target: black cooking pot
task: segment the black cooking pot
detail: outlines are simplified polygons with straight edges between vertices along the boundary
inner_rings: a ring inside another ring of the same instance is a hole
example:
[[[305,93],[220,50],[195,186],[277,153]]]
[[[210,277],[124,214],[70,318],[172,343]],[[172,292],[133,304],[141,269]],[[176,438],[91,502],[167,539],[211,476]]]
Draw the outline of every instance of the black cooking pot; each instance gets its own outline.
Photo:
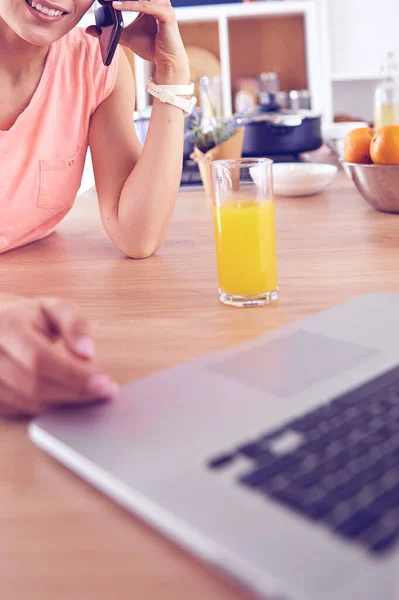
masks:
[[[243,147],[243,157],[275,156],[301,153],[316,150],[322,146],[321,125],[321,116],[309,111],[302,110],[294,113],[289,111],[273,112],[258,112],[248,116],[243,116],[236,119],[238,125],[245,126],[245,131]]]

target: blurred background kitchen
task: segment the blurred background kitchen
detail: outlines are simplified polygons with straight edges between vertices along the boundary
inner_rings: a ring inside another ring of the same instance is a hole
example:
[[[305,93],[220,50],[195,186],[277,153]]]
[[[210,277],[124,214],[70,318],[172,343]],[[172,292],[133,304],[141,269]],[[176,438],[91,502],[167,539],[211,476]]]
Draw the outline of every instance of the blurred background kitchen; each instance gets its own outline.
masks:
[[[363,123],[372,124],[399,123],[399,74],[397,62],[399,55],[399,37],[396,32],[399,19],[399,0],[265,0],[228,2],[213,0],[172,0],[189,58],[192,78],[196,85],[196,94],[199,100],[197,115],[186,119],[186,136],[182,185],[195,187],[201,184],[196,164],[190,159],[194,143],[190,136],[193,118],[209,121],[216,117],[233,118],[245,127],[243,156],[269,156],[277,162],[313,160],[323,151],[340,154],[342,150],[342,140],[347,131]],[[145,91],[145,84],[151,73],[151,66],[135,56],[128,56],[135,74],[137,91],[135,120],[140,139],[144,141],[151,109],[151,99]],[[89,157],[82,187],[87,188],[94,184]],[[94,21],[90,11],[80,25],[86,26]],[[132,14],[124,13],[126,23]]]

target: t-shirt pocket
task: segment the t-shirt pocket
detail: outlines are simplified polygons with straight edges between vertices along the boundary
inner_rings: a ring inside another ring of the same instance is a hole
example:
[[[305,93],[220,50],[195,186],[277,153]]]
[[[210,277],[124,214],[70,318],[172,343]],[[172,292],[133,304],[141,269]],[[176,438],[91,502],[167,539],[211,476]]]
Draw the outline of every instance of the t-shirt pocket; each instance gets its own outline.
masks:
[[[45,209],[65,209],[72,206],[80,186],[83,168],[83,164],[78,147],[75,153],[65,159],[39,160],[40,173],[39,174],[39,193],[37,201],[37,206]]]

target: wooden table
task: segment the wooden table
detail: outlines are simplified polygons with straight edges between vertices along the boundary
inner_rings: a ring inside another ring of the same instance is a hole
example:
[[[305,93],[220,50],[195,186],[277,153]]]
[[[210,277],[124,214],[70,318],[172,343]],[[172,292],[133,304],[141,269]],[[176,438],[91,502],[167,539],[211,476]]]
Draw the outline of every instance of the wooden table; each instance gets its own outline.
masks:
[[[1,291],[30,295],[43,294],[64,296],[79,302],[85,314],[93,319],[99,364],[122,383],[208,352],[217,350],[369,291],[399,291],[399,217],[375,212],[363,201],[343,174],[339,174],[331,187],[321,196],[303,199],[276,199],[281,300],[270,308],[238,309],[223,306],[218,302],[210,202],[201,192],[184,192],[179,197],[169,235],[158,255],[144,261],[133,261],[123,258],[107,239],[101,226],[94,194],[83,196],[56,234],[43,241],[0,256]],[[242,600],[251,597],[217,575],[135,519],[34,447],[26,437],[26,423],[1,422],[0,427],[0,598],[6,600]]]

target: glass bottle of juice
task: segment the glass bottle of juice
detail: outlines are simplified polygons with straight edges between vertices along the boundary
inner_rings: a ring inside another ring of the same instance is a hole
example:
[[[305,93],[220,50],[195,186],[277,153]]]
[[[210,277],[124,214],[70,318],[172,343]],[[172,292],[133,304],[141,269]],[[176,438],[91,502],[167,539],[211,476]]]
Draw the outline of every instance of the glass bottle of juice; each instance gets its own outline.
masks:
[[[374,125],[376,129],[386,125],[399,125],[399,76],[398,63],[394,52],[387,53],[382,62],[382,66],[381,70],[382,76],[381,80],[375,90],[374,99]]]

